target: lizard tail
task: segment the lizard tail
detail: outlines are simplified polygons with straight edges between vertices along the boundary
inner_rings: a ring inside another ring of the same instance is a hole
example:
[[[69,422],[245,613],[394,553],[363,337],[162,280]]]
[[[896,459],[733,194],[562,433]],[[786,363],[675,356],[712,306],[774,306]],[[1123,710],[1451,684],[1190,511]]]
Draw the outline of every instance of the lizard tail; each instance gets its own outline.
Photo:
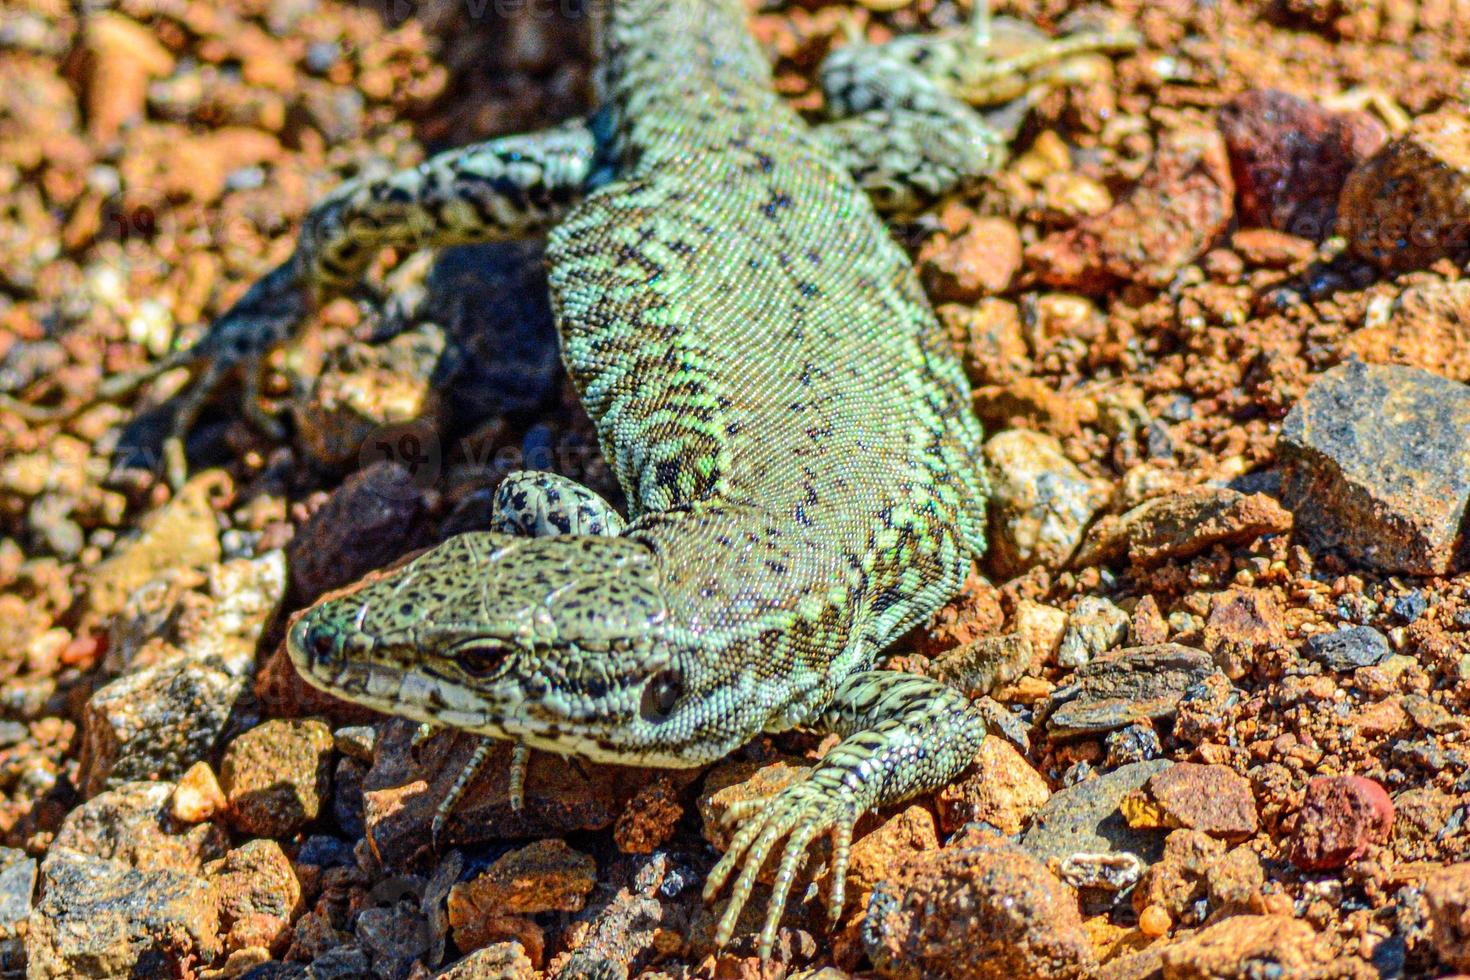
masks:
[[[161,360],[144,368],[105,379],[92,397],[73,404],[53,406],[38,406],[22,400],[8,393],[0,392],[0,411],[8,412],[27,422],[42,423],[69,420],[97,404],[118,401],[167,371],[192,364],[199,359],[197,349],[190,347],[170,354]]]

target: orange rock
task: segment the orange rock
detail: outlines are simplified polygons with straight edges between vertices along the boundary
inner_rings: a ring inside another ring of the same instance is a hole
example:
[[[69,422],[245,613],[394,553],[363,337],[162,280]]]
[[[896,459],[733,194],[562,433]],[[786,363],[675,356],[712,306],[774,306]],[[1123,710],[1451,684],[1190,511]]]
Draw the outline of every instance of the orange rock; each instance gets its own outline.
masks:
[[[1204,646],[1229,678],[1238,679],[1245,675],[1260,654],[1285,643],[1285,623],[1280,604],[1268,589],[1232,589],[1214,596],[1204,632]]]
[[[943,831],[950,835],[969,822],[984,821],[1006,834],[1018,833],[1051,795],[1051,789],[1046,779],[1013,747],[1001,738],[992,737],[984,740],[971,768],[963,778],[944,787],[936,793],[935,802]]]
[[[581,910],[596,881],[596,863],[591,857],[574,850],[557,838],[535,842],[502,856],[480,875],[469,881],[456,884],[450,891],[449,912],[451,925],[459,929],[476,916],[499,915],[532,915],[550,911],[576,912]]]
[[[114,140],[124,126],[143,117],[149,80],[169,75],[174,69],[174,58],[149,29],[117,13],[105,12],[88,17],[82,42],[84,51],[84,85],[89,133],[94,140],[105,143]]]
[[[1383,304],[1381,315],[1375,315],[1372,306],[1363,328],[1350,334],[1341,344],[1341,350],[1371,364],[1397,364],[1420,368],[1460,382],[1470,381],[1470,279],[1451,282],[1437,282],[1412,286]]]
[[[1083,220],[1069,230],[1053,233],[1025,250],[1025,259],[1046,285],[1095,294],[1123,279],[1162,289],[1179,269],[1203,255],[1224,231],[1233,216],[1234,186],[1223,139],[1213,129],[1182,129],[1164,135],[1150,168],[1124,199],[1104,213]]]
[[[1138,928],[1144,935],[1156,938],[1166,935],[1172,926],[1172,921],[1167,911],[1160,906],[1150,904],[1140,913],[1138,919]]]
[[[930,240],[917,258],[919,269],[930,295],[939,300],[959,302],[974,302],[984,296],[1005,292],[1021,266],[1022,246],[1019,232],[1011,220],[995,217],[975,218],[963,233],[950,240],[941,236]]]

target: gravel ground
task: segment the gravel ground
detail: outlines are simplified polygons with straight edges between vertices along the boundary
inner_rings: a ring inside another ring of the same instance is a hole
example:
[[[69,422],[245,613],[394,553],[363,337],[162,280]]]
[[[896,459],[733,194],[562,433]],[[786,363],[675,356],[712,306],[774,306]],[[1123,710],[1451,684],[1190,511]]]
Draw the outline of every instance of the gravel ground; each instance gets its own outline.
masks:
[[[1135,25],[1147,44],[1040,104],[995,180],[896,229],[966,364],[993,482],[991,549],[959,597],[893,651],[895,665],[948,680],[980,699],[999,731],[956,785],[860,824],[842,925],[829,934],[817,887],[786,916],[776,966],[763,974],[749,934],[717,953],[699,888],[718,851],[724,808],[795,779],[826,746],[803,736],[764,739],[704,773],[619,769],[535,756],[523,812],[510,809],[504,765],[488,767],[433,848],[427,824],[474,741],[449,733],[416,740],[413,727],[312,693],[291,672],[279,647],[289,615],[410,551],[484,522],[491,490],[511,468],[555,468],[617,499],[590,427],[559,373],[538,244],[459,249],[374,270],[380,285],[408,301],[384,312],[336,301],[272,365],[265,393],[291,424],[280,441],[252,429],[227,387],[189,438],[192,480],[175,494],[152,473],[181,376],[55,423],[0,409],[0,971],[37,977],[769,977],[1240,978],[1445,976],[1470,970],[1470,554],[1464,529],[1470,498],[1470,6],[1443,0],[1097,3],[1025,0],[998,8],[1056,32],[1099,18]],[[590,106],[594,45],[580,4],[337,3],[332,0],[125,0],[107,7],[20,0],[0,8],[0,388],[32,406],[84,405],[105,376],[139,368],[191,338],[287,252],[309,204],[345,176],[566,117]],[[815,67],[851,26],[874,38],[956,24],[966,13],[949,0],[753,3],[752,24],[794,106],[819,112]]]

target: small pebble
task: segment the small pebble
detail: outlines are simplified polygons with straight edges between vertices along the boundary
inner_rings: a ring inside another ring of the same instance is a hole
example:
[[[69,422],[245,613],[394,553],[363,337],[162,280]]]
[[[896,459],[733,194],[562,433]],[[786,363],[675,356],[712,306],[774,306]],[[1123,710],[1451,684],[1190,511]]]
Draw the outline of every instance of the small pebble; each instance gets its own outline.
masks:
[[[1138,929],[1146,936],[1153,938],[1161,937],[1167,934],[1172,926],[1172,921],[1167,911],[1158,905],[1149,905],[1138,915]]]
[[[181,823],[191,825],[204,822],[223,810],[227,804],[224,794],[211,767],[204,761],[199,761],[189,768],[180,779],[170,799],[170,815]]]
[[[1305,645],[1305,654],[1331,671],[1346,672],[1380,663],[1392,654],[1387,638],[1378,630],[1365,626],[1356,626],[1310,636]]]

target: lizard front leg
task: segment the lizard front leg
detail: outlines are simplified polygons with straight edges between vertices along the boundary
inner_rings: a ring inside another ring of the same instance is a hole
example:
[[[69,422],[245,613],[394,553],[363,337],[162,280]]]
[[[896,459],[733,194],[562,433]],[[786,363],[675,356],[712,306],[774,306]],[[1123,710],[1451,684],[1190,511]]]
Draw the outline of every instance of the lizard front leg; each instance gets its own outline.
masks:
[[[562,535],[616,536],[626,527],[622,516],[601,496],[569,478],[543,471],[516,471],[507,475],[498,485],[491,509],[490,530],[525,537]],[[480,744],[445,796],[437,806],[431,829],[437,847],[450,814],[487,761],[492,740],[486,737]],[[509,794],[512,810],[523,809],[525,783],[531,749],[517,743],[510,763]],[[420,729],[425,738],[429,733],[429,725]]]
[[[184,395],[166,449],[172,483],[182,481],[182,439],[216,384],[238,369],[247,372],[247,392],[258,390],[258,375],[266,353],[291,338],[312,311],[326,301],[359,288],[364,271],[382,248],[433,248],[527,236],[547,229],[594,183],[601,163],[600,142],[590,123],[580,121],[537,133],[505,137],[433,157],[419,165],[376,180],[348,180],[312,209],[306,219],[292,256],[259,280],[192,345],[145,370],[107,380],[98,392],[101,400],[117,399],[170,368],[189,367],[196,373],[192,388]],[[276,430],[257,405],[247,407],[253,420]]]
[[[786,839],[759,943],[760,957],[769,959],[785,902],[810,843],[824,832],[833,835],[832,890],[828,907],[834,923],[842,910],[849,850],[856,820],[864,813],[943,785],[969,765],[988,731],[986,724],[961,692],[930,679],[893,671],[867,671],[854,674],[841,684],[817,726],[845,736],[805,778],[766,800],[754,800],[730,809],[725,818],[742,825],[707,880],[703,895],[708,902],[718,893],[738,865],[742,868],[715,934],[720,946],[728,942],[762,866],[782,838]]]

